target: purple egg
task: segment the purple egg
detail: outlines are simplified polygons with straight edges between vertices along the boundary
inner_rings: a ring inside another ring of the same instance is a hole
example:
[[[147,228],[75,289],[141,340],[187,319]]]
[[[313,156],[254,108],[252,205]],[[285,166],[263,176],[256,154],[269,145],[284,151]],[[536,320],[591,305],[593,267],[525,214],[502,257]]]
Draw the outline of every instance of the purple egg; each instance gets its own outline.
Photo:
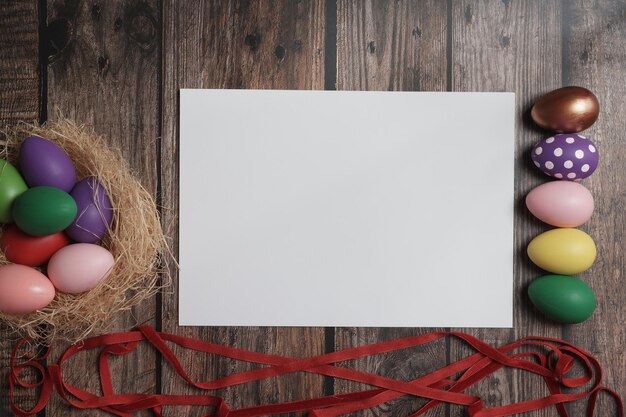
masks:
[[[76,172],[73,164],[69,156],[60,147],[48,140],[35,136],[31,136],[22,142],[20,151],[19,162],[20,170],[26,182],[30,187],[41,186],[49,186],[58,188],[66,192],[70,191],[76,183]]]
[[[77,215],[75,221],[64,231],[68,236],[75,241],[83,243],[93,243],[103,238],[107,232],[111,224],[113,216],[113,212],[110,200],[105,190],[96,177],[90,176],[78,182],[72,190],[70,194],[75,200],[77,207]]]
[[[567,133],[563,134],[557,134],[544,139],[537,143],[533,149],[531,156],[534,163],[541,171],[548,175],[558,179],[569,180],[577,180],[585,178],[591,175],[597,167],[599,160],[599,156],[595,144],[584,136],[574,133]]]

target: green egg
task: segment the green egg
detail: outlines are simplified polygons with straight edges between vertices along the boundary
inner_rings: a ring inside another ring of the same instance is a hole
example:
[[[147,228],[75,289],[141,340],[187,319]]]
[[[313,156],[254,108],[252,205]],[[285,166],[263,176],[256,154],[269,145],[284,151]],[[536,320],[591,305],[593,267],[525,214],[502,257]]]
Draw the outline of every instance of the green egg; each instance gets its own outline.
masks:
[[[53,234],[63,230],[71,224],[75,218],[77,213],[77,207],[73,198],[67,193],[57,188],[44,186],[30,188],[15,200],[13,207],[13,217],[16,224],[23,232],[35,236],[41,236]]]
[[[27,185],[18,171],[8,162],[4,160],[0,160],[0,222],[4,223],[8,223],[13,221],[11,210],[12,205],[16,198],[28,189]]]
[[[593,291],[586,283],[575,277],[562,275],[545,275],[532,282],[528,288],[529,297],[536,308],[548,317],[556,321],[570,324],[579,323],[590,317],[596,308],[596,300]]]

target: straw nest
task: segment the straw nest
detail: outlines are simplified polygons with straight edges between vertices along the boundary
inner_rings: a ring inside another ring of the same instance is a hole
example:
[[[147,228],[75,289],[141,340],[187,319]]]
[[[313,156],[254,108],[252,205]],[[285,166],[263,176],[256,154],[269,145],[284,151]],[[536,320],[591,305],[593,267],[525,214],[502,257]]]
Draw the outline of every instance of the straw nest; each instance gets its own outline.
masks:
[[[39,136],[50,140],[65,150],[74,162],[79,179],[94,174],[106,189],[114,209],[113,223],[107,235],[100,244],[109,250],[114,256],[115,264],[111,274],[95,288],[85,293],[73,295],[58,292],[50,305],[34,313],[21,316],[8,315],[0,313],[0,324],[4,323],[19,335],[27,335],[41,342],[48,343],[57,338],[72,341],[83,339],[92,332],[106,329],[113,316],[145,300],[170,283],[170,274],[161,266],[162,256],[169,254],[154,198],[133,175],[121,154],[109,148],[102,138],[91,130],[64,119],[39,126],[24,124],[4,130],[4,141],[0,145],[0,157],[9,161],[15,166],[21,142],[29,136]],[[0,265],[9,263],[0,250]]]

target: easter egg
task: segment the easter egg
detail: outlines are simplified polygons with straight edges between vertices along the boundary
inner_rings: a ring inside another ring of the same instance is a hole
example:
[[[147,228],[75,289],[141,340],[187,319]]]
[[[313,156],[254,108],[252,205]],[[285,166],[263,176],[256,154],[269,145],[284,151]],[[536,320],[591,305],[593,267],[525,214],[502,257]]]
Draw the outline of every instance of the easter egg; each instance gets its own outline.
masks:
[[[584,136],[574,133],[569,134],[558,134],[544,139],[538,142],[532,150],[531,155],[533,161],[536,167],[546,174],[558,179],[571,180],[576,180],[586,178],[594,172],[598,165],[599,157],[595,144]]]
[[[68,192],[72,189],[76,182],[76,172],[73,164],[70,158],[64,150],[49,140],[34,136],[31,136],[22,142],[20,149],[19,164],[21,172],[28,185],[32,187],[41,186],[49,186],[58,188],[64,191]]]
[[[15,199],[20,195],[27,190],[27,186],[24,180],[18,171],[11,164],[4,160],[0,160],[0,222],[7,223],[12,221],[11,207]]]
[[[76,243],[63,248],[53,255],[48,264],[47,272],[49,277],[53,284],[59,291],[71,294],[78,294],[89,290],[95,287],[103,280],[107,277],[112,270],[114,265],[114,260],[113,256],[109,251],[102,247],[94,244],[86,243]]]
[[[19,315],[32,313],[48,305],[53,299],[55,295],[55,290],[51,282],[45,275],[33,268],[27,266],[14,264],[0,265],[0,311],[6,314]]]
[[[63,230],[72,223],[76,216],[77,212],[76,204],[70,195],[60,189],[52,187],[41,186],[30,188],[16,199],[13,206],[13,215],[15,223],[21,230],[30,235],[35,236],[42,236],[56,233]]]
[[[575,86],[570,86],[557,89],[550,92],[538,99],[531,109],[531,118],[542,128],[559,132],[578,132],[587,129],[597,120],[599,113],[599,103],[597,97],[590,91],[584,88]]]
[[[11,225],[3,232],[0,246],[4,254],[9,261],[13,263],[30,266],[39,266],[45,264],[53,254],[63,247],[71,243],[69,238],[62,232],[44,236],[31,236],[24,233],[16,225]]]
[[[539,278],[532,282],[528,288],[528,294],[531,301],[536,308],[548,317],[559,322],[572,324],[582,322],[591,316],[595,309],[596,305],[596,300],[593,291],[586,283],[575,277],[560,275],[547,275]]]
[[[558,228],[543,233],[535,237],[529,244],[527,248],[527,252],[530,259],[539,267],[547,271],[557,274],[574,275],[584,271],[591,267],[596,257],[596,247],[592,238],[587,234],[580,230],[572,228]]]
[[[540,185],[531,190],[526,197],[526,205],[530,212],[540,220],[548,224],[559,227],[576,227],[581,225],[587,221],[592,215],[594,208],[594,202],[592,194],[582,185],[575,182],[567,181],[552,181]]]
[[[113,214],[110,200],[104,188],[95,177],[87,177],[77,183],[70,193],[77,205],[77,214],[76,218],[73,222],[64,232],[77,242],[89,243],[93,243],[101,239],[107,232],[112,220]]]

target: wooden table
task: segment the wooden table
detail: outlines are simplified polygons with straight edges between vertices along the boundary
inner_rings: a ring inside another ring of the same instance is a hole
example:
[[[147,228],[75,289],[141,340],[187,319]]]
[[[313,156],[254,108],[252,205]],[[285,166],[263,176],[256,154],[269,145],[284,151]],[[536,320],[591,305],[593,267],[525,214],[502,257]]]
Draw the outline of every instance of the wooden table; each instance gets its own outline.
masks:
[[[51,120],[63,115],[94,127],[124,153],[138,176],[162,205],[163,224],[175,250],[177,246],[177,153],[179,88],[242,88],[460,91],[512,91],[517,93],[515,259],[515,327],[511,330],[468,330],[496,346],[528,334],[563,338],[590,350],[605,366],[607,384],[622,392],[626,381],[626,311],[624,279],[626,160],[626,3],[615,0],[579,1],[452,0],[400,1],[185,1],[133,0],[125,1],[1,0],[0,5],[0,119],[4,125],[23,120]],[[530,164],[529,148],[543,136],[529,121],[527,109],[539,95],[563,85],[582,85],[597,93],[603,110],[598,121],[588,132],[601,148],[601,166],[584,184],[593,192],[597,208],[592,220],[582,228],[595,238],[599,249],[595,265],[581,277],[593,286],[599,303],[595,315],[582,325],[562,326],[547,321],[531,308],[524,288],[542,272],[530,264],[523,252],[531,237],[548,228],[526,212],[522,198],[532,187],[547,180]],[[429,331],[417,328],[179,328],[177,324],[176,287],[119,316],[110,330],[126,330],[142,322],[163,330],[239,347],[300,357]],[[344,392],[355,384],[311,376],[288,376],[220,392],[233,407]],[[353,367],[407,379],[455,360],[469,351],[460,344],[442,341],[423,349],[356,361]],[[145,349],[130,359],[115,363],[120,392],[192,393],[153,352]],[[491,406],[546,394],[541,380],[514,372],[500,372],[471,391],[482,395]],[[196,376],[207,378],[248,368],[245,364],[184,355],[184,362]],[[97,387],[94,358],[86,355],[74,361],[68,379],[83,387]],[[0,341],[0,416],[12,416],[8,407],[6,377],[10,344],[3,332]],[[401,416],[416,408],[420,401],[408,397],[364,414]],[[45,411],[45,416],[101,416],[100,412],[68,409],[56,395]],[[461,408],[440,406],[431,415],[463,416]],[[178,409],[172,416],[195,416],[206,410]],[[33,403],[34,392],[17,397],[23,407]],[[571,405],[574,416],[583,416],[584,403]],[[599,415],[614,415],[608,405]],[[557,415],[553,409],[535,414]]]

